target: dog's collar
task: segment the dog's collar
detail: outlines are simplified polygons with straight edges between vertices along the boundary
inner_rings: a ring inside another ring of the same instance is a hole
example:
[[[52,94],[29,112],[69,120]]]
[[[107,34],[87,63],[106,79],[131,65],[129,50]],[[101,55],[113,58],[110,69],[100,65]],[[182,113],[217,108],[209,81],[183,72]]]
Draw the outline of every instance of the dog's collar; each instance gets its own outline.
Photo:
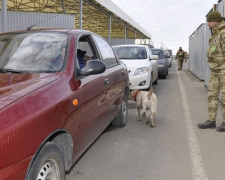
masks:
[[[136,98],[138,93],[139,93],[140,90],[137,90],[135,93],[134,100],[135,98],[135,102],[136,102]]]

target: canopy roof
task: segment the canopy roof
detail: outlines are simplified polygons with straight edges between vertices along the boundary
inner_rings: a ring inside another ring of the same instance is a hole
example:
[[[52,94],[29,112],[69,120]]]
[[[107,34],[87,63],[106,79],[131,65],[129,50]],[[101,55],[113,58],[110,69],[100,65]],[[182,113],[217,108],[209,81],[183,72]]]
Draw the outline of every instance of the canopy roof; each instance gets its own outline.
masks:
[[[151,35],[143,28],[122,10],[117,6],[110,0],[83,0],[82,17],[82,29],[89,30],[98,34],[106,38],[109,36],[109,27],[110,23],[109,19],[111,15],[111,38],[125,38],[125,25],[126,27],[126,38],[133,39],[151,39]],[[12,11],[40,12],[47,13],[58,13],[71,14],[75,15],[75,28],[77,29],[79,28],[80,4],[80,0],[7,0],[7,10]]]

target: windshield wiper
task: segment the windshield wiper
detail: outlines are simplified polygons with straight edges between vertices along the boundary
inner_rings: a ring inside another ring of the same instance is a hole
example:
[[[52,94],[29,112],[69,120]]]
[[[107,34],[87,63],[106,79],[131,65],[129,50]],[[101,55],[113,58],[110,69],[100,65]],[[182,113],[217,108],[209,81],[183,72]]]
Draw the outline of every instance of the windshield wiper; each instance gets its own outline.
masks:
[[[11,69],[5,68],[0,68],[0,73],[9,73],[7,72],[12,73],[20,73],[18,74],[24,73],[24,71]]]

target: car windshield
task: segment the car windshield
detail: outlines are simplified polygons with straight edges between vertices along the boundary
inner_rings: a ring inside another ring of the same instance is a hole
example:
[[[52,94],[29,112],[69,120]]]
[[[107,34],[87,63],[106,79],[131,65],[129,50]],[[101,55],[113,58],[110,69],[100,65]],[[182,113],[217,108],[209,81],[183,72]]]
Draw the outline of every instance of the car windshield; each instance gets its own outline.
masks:
[[[158,55],[159,59],[164,59],[165,58],[164,54],[162,50],[153,50],[152,48],[152,54],[154,55]]]
[[[147,55],[145,47],[113,47],[113,49],[114,49],[116,53],[120,60],[121,59],[131,59],[129,60],[138,59],[146,59],[147,57]]]
[[[38,72],[36,73],[45,72],[51,72],[58,71],[62,70],[65,60],[65,55],[67,50],[68,42],[68,35],[64,33],[48,32],[30,32],[28,33],[24,33],[8,34],[0,35],[0,72],[12,72],[10,73],[17,72]]]

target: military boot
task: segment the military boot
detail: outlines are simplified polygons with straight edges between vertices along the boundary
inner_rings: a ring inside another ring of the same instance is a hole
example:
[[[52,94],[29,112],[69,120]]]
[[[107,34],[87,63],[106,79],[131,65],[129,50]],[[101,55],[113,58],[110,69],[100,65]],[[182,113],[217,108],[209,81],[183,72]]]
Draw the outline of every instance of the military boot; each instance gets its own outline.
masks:
[[[202,123],[197,124],[198,128],[203,129],[211,128],[215,128],[216,126],[216,121],[212,121],[208,120]],[[225,129],[225,126],[224,127]]]
[[[221,122],[223,123],[218,127],[217,126],[217,131],[222,132],[224,132],[225,130],[225,122]]]

